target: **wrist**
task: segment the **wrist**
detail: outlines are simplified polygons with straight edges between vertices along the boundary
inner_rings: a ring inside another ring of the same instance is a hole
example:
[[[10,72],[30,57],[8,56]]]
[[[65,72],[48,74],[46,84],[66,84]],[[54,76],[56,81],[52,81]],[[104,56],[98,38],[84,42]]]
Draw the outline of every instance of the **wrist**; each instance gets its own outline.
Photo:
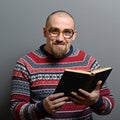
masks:
[[[48,113],[45,109],[42,101],[36,104],[36,108],[38,112],[39,113],[44,116],[48,115]]]
[[[100,94],[99,98],[96,103],[90,106],[92,109],[98,108],[103,105],[103,99],[101,95]]]

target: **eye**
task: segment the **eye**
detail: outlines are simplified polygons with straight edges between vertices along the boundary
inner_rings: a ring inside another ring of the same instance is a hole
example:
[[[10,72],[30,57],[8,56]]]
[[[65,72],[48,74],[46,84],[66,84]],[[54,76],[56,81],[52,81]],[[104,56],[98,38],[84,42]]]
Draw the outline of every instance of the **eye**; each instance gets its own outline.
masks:
[[[59,34],[59,29],[57,28],[51,28],[49,31],[50,33],[55,34]]]
[[[73,30],[71,29],[66,29],[65,28],[64,33],[66,36],[70,36],[73,35]]]

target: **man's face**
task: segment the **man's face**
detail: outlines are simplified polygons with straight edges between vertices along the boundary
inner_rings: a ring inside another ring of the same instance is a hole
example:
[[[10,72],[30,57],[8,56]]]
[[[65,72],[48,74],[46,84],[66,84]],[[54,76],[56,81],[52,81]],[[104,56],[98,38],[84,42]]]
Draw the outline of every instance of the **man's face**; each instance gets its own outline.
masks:
[[[74,23],[72,18],[68,16],[64,16],[54,15],[50,18],[48,25],[43,29],[44,35],[45,36],[47,40],[45,48],[47,51],[55,57],[58,58],[60,58],[68,52],[71,44],[74,39],[75,39],[76,35],[76,31],[74,29]]]

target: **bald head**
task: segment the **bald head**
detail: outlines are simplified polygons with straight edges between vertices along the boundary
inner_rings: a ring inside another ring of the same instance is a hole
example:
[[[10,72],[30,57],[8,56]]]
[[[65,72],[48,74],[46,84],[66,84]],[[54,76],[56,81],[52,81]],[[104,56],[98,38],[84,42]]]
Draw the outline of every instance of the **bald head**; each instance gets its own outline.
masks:
[[[56,11],[50,14],[47,18],[46,23],[46,27],[47,27],[53,16],[58,15],[56,16],[63,17],[67,17],[71,19],[72,19],[72,20],[74,24],[74,19],[72,15],[69,13],[65,11],[61,10],[57,11]]]

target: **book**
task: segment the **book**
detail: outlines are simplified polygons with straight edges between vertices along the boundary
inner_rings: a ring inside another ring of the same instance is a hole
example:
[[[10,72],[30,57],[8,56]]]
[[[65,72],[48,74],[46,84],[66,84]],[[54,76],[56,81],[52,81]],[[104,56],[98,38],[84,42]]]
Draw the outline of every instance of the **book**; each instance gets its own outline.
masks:
[[[65,96],[70,96],[71,91],[77,92],[79,95],[78,89],[80,88],[89,92],[92,92],[95,88],[97,84],[98,81],[101,80],[102,80],[101,88],[102,86],[105,82],[112,70],[112,68],[110,67],[105,67],[103,68],[96,69],[92,71],[77,70],[69,69],[65,69],[65,70],[56,88],[54,93],[64,92]]]

